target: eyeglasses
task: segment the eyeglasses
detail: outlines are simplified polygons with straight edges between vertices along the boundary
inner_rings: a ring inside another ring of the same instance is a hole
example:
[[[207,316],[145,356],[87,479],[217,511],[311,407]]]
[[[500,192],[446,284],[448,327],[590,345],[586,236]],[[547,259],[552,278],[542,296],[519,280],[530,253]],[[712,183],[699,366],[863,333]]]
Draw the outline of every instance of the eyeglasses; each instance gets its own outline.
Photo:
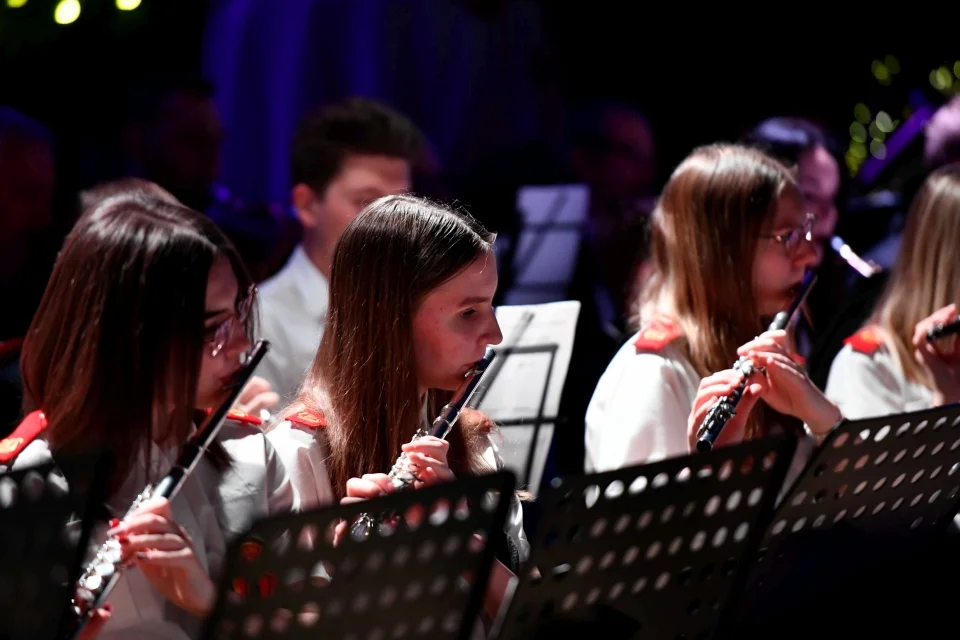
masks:
[[[804,239],[808,242],[812,242],[812,230],[816,223],[817,219],[815,215],[807,212],[804,223],[800,226],[782,234],[766,235],[760,237],[774,240],[782,245],[788,254],[792,254],[799,246],[802,239]]]
[[[235,313],[214,328],[212,332],[212,336],[208,341],[211,357],[217,357],[230,340],[236,327],[240,326],[241,330],[245,330],[244,325],[249,317],[258,290],[254,284],[248,288],[246,295],[238,302]]]

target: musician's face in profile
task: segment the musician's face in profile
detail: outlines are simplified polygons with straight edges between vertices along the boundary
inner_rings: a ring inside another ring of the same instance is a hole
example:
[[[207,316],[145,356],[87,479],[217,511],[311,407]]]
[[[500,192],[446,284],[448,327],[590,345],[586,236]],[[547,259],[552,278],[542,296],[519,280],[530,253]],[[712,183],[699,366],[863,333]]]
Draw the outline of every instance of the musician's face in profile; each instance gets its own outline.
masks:
[[[798,291],[798,286],[803,279],[805,271],[817,264],[817,255],[813,245],[807,238],[805,233],[809,228],[806,211],[800,198],[793,194],[786,194],[779,199],[773,220],[761,230],[761,237],[758,242],[753,269],[753,285],[760,317],[772,316],[788,307]]]
[[[480,256],[458,274],[426,295],[415,312],[413,320],[413,332],[416,373],[421,393],[429,389],[455,390],[475,363],[483,357],[487,346],[499,344],[503,338],[491,303],[498,284],[496,261],[491,251]]]
[[[240,354],[249,350],[250,344],[238,315],[237,308],[238,284],[232,267],[228,259],[221,257],[211,267],[207,284],[204,319],[204,343],[197,392],[196,404],[199,409],[214,408],[224,401],[228,393],[232,378],[241,367]],[[217,355],[213,355],[214,347],[225,337]],[[218,329],[228,323],[229,329],[220,331],[218,340]]]

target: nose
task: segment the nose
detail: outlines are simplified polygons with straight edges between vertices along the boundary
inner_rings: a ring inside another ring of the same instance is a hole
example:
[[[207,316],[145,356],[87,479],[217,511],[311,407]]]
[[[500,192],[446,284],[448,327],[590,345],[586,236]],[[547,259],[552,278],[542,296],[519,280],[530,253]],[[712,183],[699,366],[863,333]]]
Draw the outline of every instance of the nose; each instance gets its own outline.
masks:
[[[794,265],[804,270],[818,266],[823,254],[823,246],[813,237],[808,238],[804,237],[800,242],[795,252],[794,259]]]
[[[251,342],[243,324],[235,320],[229,337],[223,351],[227,357],[234,358],[238,358],[241,354],[250,350],[251,346]]]
[[[501,343],[503,339],[502,332],[495,314],[491,313],[491,320],[488,328],[483,337],[483,345],[497,345]]]

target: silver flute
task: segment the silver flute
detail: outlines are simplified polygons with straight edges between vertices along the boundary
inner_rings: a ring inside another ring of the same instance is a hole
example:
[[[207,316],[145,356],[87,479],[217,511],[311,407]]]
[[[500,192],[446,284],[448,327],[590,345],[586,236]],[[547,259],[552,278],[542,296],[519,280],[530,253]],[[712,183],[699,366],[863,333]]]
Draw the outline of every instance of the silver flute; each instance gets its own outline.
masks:
[[[853,250],[841,237],[835,235],[831,238],[830,245],[837,253],[841,258],[845,260],[850,267],[867,279],[883,270],[880,267],[862,258],[857,254]]]
[[[269,343],[260,340],[250,353],[245,364],[233,381],[231,393],[227,399],[216,411],[212,412],[204,423],[187,442],[168,474],[155,485],[149,485],[135,498],[122,519],[126,519],[152,498],[165,498],[172,501],[214,440],[242,389],[269,348]],[[108,538],[101,546],[92,561],[88,563],[74,587],[71,605],[73,616],[72,623],[68,629],[68,638],[78,639],[95,611],[104,605],[109,594],[119,581],[124,568],[120,543],[115,538]]]
[[[455,425],[462,410],[466,405],[477,388],[484,374],[496,356],[496,352],[491,347],[487,347],[484,357],[476,363],[474,367],[464,375],[464,380],[451,399],[444,407],[429,427],[420,427],[410,441],[414,442],[425,436],[433,436],[444,440]],[[415,482],[418,478],[415,471],[411,470],[411,465],[407,453],[401,453],[391,469],[388,476],[396,491],[405,491],[413,488]],[[356,540],[370,536],[383,522],[395,514],[388,512],[379,514],[362,513],[350,528],[350,533]]]

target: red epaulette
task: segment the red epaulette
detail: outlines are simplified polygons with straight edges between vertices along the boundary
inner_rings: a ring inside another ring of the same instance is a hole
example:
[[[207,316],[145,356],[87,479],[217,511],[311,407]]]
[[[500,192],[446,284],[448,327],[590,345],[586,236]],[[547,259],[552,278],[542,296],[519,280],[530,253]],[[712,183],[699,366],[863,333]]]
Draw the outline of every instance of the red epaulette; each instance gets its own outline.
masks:
[[[849,346],[856,351],[868,355],[873,355],[880,347],[884,342],[883,336],[880,330],[876,327],[866,327],[844,340],[844,344]]]
[[[259,418],[244,411],[236,409],[231,409],[227,415],[227,419],[240,423],[258,426],[262,425],[262,420]]]
[[[683,335],[680,328],[667,319],[657,318],[648,323],[639,333],[633,344],[638,352],[645,351],[659,351],[677,338]]]
[[[284,418],[292,423],[312,429],[322,429],[328,426],[325,416],[320,412],[308,409],[303,409],[295,413]]]
[[[11,435],[0,441],[0,464],[7,464],[16,458],[47,426],[47,421],[43,413],[38,410],[28,414]]]

